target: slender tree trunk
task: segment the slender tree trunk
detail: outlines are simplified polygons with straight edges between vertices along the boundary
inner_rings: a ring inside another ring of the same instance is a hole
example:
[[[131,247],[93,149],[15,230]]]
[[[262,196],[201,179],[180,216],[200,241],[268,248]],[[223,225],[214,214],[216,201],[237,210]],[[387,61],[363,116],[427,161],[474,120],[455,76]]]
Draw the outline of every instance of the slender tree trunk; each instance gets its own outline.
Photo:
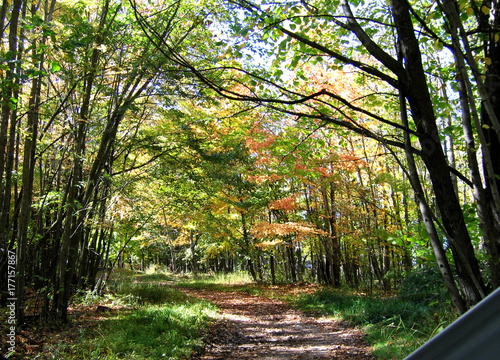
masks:
[[[367,249],[368,251],[371,262],[372,269],[376,276],[380,284],[382,284],[382,288],[387,291],[391,289],[387,287],[386,279],[385,281],[384,277],[384,272],[381,266],[381,263],[379,266],[379,260],[377,260],[376,252],[374,247],[373,245]]]
[[[286,247],[287,255],[288,262],[291,276],[291,279],[292,283],[296,283],[297,281],[296,263],[296,259],[294,251],[294,246],[292,241],[288,241],[288,243]]]
[[[443,280],[453,303],[459,314],[463,314],[467,311],[467,307],[466,303],[460,294],[455,282],[451,268],[436,230],[429,206],[425,198],[423,189],[419,177],[411,149],[411,142],[409,133],[405,132],[404,136],[405,140],[405,150],[406,158],[408,163],[409,179],[415,194],[416,201],[423,219],[436,259]],[[409,128],[406,106],[405,96],[402,92],[400,95],[400,107],[402,123],[405,127]]]
[[[456,168],[456,160],[454,148],[453,138],[450,133],[445,131],[445,142],[444,140],[446,154],[449,164],[452,168]],[[446,103],[449,103],[449,100],[446,88],[446,84],[441,79],[441,86],[443,97]],[[456,194],[458,195],[458,183],[457,176],[451,173],[451,178],[454,188]],[[452,124],[452,119],[450,114],[445,119],[446,122],[444,124],[445,127],[451,128]]]
[[[475,125],[479,124],[478,115],[475,111],[474,104],[470,104],[467,81],[463,75],[466,74],[463,61],[456,56],[457,68],[462,75],[457,77],[462,113],[462,122],[467,149],[468,166],[471,172],[471,177],[473,185],[473,193],[477,205],[481,228],[486,247],[490,256],[489,260],[489,264],[492,284],[494,288],[500,286],[500,266],[499,262],[500,256],[500,250],[498,247],[498,240],[500,237],[500,231],[498,227],[498,223],[495,218],[493,206],[491,202],[493,199],[483,187],[483,181],[480,174],[479,164],[476,154],[476,148],[471,117],[475,117]],[[488,146],[483,143],[482,146]],[[483,154],[484,157],[489,154]]]
[[[197,244],[199,237],[199,235],[194,235],[194,231],[190,229],[190,237],[189,235],[190,243],[191,256],[192,270],[193,274],[197,274],[199,270],[198,264],[198,260],[196,254],[196,250]]]
[[[500,182],[497,177],[500,172],[500,162],[498,154],[500,150],[499,137],[500,128],[497,116],[500,112],[500,107],[498,101],[500,94],[499,78],[500,72],[500,47],[493,36],[484,37],[486,55],[491,59],[491,64],[487,66],[484,85],[482,80],[483,74],[478,72],[475,60],[471,58],[471,50],[454,1],[439,3],[448,21],[448,30],[452,38],[452,45],[457,71],[457,81],[459,90],[462,113],[462,122],[467,145],[468,163],[471,173],[474,195],[478,209],[478,214],[486,248],[489,254],[489,264],[493,288],[500,286],[500,196],[499,192]],[[481,123],[476,106],[476,102],[466,65],[472,68],[472,72],[482,98]],[[472,122],[481,145],[483,166],[486,188],[484,188],[480,173],[475,147]],[[490,27],[485,21],[484,28]],[[495,14],[498,20],[498,9]],[[462,51],[461,42],[463,43],[464,51]]]
[[[331,254],[331,273],[332,283],[335,287],[339,287],[341,283],[340,279],[341,271],[340,272],[341,264],[341,255],[339,242],[336,224],[336,214],[334,213],[335,199],[335,185],[331,182],[328,191],[326,188],[322,190],[323,203],[328,226],[328,230],[331,236],[331,250],[327,253]]]
[[[9,235],[13,229],[9,220],[11,208],[12,180],[14,161],[15,140],[17,129],[17,104],[12,103],[12,98],[19,99],[19,75],[15,65],[15,60],[21,60],[21,53],[20,44],[18,38],[18,30],[19,18],[21,10],[22,0],[16,0],[13,4],[10,21],[9,32],[9,56],[8,69],[4,78],[0,79],[6,84],[1,87],[0,150],[0,276],[3,280],[7,278],[7,255],[9,247],[8,242]],[[4,1],[0,13],[2,26],[1,31],[0,41],[3,41],[5,18],[8,2]],[[0,303],[4,301],[4,296],[7,290],[7,281],[2,281],[0,285]]]
[[[448,164],[441,145],[431,99],[429,94],[425,75],[422,65],[421,55],[410,15],[410,9],[408,3],[404,0],[391,0],[392,11],[399,38],[402,58],[406,70],[400,74],[400,88],[404,93],[410,105],[422,148],[422,158],[429,172],[437,204],[452,250],[462,290],[466,297],[467,305],[472,306],[485,297],[487,291],[479,267],[457,195],[455,194]]]
[[[28,119],[24,150],[23,167],[23,194],[21,204],[19,222],[19,236],[17,252],[18,281],[16,289],[17,293],[18,317],[19,324],[24,322],[24,309],[23,305],[24,299],[26,268],[28,264],[28,235],[29,221],[31,217],[31,211],[35,163],[35,155],[38,126],[38,109],[40,102],[39,98],[40,94],[41,78],[35,78],[32,83],[32,88],[29,105]]]
[[[275,265],[275,261],[274,256],[271,252],[270,259],[270,263],[271,277],[272,285],[276,285],[276,280]]]

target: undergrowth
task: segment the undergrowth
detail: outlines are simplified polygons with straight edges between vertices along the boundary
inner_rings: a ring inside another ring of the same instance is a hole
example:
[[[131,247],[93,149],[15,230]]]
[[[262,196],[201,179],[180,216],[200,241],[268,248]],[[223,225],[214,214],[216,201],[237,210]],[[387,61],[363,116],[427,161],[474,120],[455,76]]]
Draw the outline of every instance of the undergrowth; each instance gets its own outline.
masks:
[[[68,347],[62,349],[68,356],[64,358],[89,359],[103,359],[107,360],[116,359],[183,359],[189,357],[192,352],[200,349],[203,343],[200,334],[200,329],[206,326],[207,322],[215,315],[216,309],[206,303],[197,302],[193,303],[176,303],[168,305],[152,305],[129,311],[112,314],[101,321],[95,329],[82,333],[80,341]]]
[[[100,306],[105,310],[92,319],[93,325],[82,327],[78,341],[56,344],[48,351],[51,355],[50,359],[95,359],[104,360],[127,359],[141,360],[164,359],[185,359],[203,347],[202,330],[208,327],[217,314],[217,307],[207,302],[192,298],[162,282],[169,279],[167,274],[155,273],[156,274],[125,275],[110,286],[112,291],[100,297],[90,293],[83,293],[75,297],[75,306]]]
[[[381,359],[402,359],[408,355],[442,330],[456,318],[446,292],[442,289],[440,275],[434,268],[411,272],[391,297],[383,292],[372,296],[356,292],[348,288],[335,289],[330,287],[298,286],[291,285],[283,286],[266,286],[253,283],[248,275],[244,274],[197,276],[177,283],[179,286],[227,291],[238,291],[280,299],[313,315],[322,315],[331,316],[363,328],[376,356]]]
[[[385,294],[370,296],[345,288],[339,289],[310,285],[267,286],[253,283],[246,273],[189,276],[177,276],[154,269],[141,274],[117,273],[109,285],[112,292],[100,297],[86,292],[76,297],[76,302],[85,306],[103,304],[112,308],[120,308],[101,316],[93,328],[86,328],[81,333],[78,342],[57,345],[52,352],[55,356],[50,359],[102,359],[106,360],[125,359],[185,359],[202,346],[200,330],[206,327],[216,315],[217,307],[207,302],[194,299],[171,287],[171,282],[180,287],[201,288],[228,291],[240,291],[255,295],[279,298],[311,314],[331,316],[363,328],[376,356],[380,359],[403,359],[454,320],[455,316],[444,292],[438,274],[432,270],[413,272],[392,296]]]
[[[384,295],[370,296],[363,294],[354,294],[352,290],[346,289],[321,288],[314,293],[296,296],[292,301],[299,308],[307,312],[319,315],[329,315],[346,321],[355,326],[361,326],[365,331],[367,339],[374,349],[373,354],[382,359],[401,359],[410,354],[442,330],[455,319],[455,315],[451,309],[450,303],[439,289],[439,284],[431,281],[433,274],[418,272],[420,273],[409,276],[396,296],[389,297]],[[415,288],[420,291],[414,292]]]

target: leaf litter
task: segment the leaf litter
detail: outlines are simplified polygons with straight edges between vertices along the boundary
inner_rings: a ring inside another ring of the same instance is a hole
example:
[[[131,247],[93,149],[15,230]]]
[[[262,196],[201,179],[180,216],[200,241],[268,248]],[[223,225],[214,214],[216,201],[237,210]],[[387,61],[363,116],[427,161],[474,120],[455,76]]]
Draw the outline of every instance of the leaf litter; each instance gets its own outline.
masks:
[[[227,360],[260,359],[278,360],[293,359],[298,360],[321,359],[377,359],[370,351],[370,346],[364,338],[362,329],[351,326],[344,321],[324,317],[318,318],[311,317],[298,310],[294,309],[282,301],[244,293],[201,289],[177,288],[189,295],[207,300],[217,305],[221,310],[218,321],[214,323],[205,336],[206,347],[192,358],[198,360],[214,360],[223,359]]]

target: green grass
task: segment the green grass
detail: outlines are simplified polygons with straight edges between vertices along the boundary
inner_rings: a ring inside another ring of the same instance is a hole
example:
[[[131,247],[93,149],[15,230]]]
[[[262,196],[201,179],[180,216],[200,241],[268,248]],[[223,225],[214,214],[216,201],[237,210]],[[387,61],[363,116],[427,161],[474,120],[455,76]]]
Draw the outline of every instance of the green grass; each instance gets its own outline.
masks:
[[[108,279],[107,285],[108,289],[115,290],[119,289],[122,284],[126,284],[132,282],[136,283],[157,282],[168,282],[176,280],[179,277],[174,275],[169,272],[156,267],[151,267],[142,272],[136,272],[126,269],[114,269],[111,275],[110,279]]]
[[[69,350],[69,356],[79,359],[176,359],[184,359],[203,345],[200,335],[200,329],[206,327],[208,321],[216,315],[216,308],[203,302],[188,303],[181,304],[172,304],[168,306],[158,305],[152,305],[132,311],[109,316],[99,324],[97,329],[90,333],[82,334],[82,339]]]
[[[189,298],[183,293],[169,286],[155,283],[153,282],[148,282],[144,283],[126,283],[121,285],[117,292],[120,295],[129,295],[135,298],[139,304],[156,304],[179,303],[189,302]]]
[[[446,294],[442,294],[439,279],[434,271],[421,271],[410,274],[399,290],[398,296],[370,296],[355,293],[350,289],[336,289],[325,287],[267,286],[253,283],[248,273],[217,274],[179,277],[159,272],[136,276],[136,281],[143,281],[143,286],[137,289],[129,285],[124,287],[125,292],[139,298],[147,298],[149,302],[164,301],[165,294],[161,287],[151,287],[145,285],[150,279],[155,281],[169,280],[174,281],[177,286],[195,288],[205,288],[223,291],[237,291],[284,300],[296,307],[313,314],[331,316],[348,322],[354,326],[359,326],[363,328],[376,356],[382,359],[401,359],[408,355],[453,321],[455,317],[447,300]]]
[[[181,279],[176,282],[176,285],[180,287],[184,287],[196,289],[209,289],[223,291],[239,291],[254,295],[258,295],[261,291],[260,287],[255,284],[247,273],[243,272],[235,272],[237,273],[223,274],[197,275],[190,278]]]
[[[139,274],[135,275],[134,280],[140,282],[154,282],[169,281],[173,281],[175,278],[171,275],[170,274],[161,272],[162,273],[144,274]]]
[[[217,313],[216,307],[209,303],[191,298],[168,285],[173,282],[177,286],[195,288],[206,288],[225,291],[235,291],[281,299],[311,314],[331,316],[363,328],[376,356],[382,359],[402,359],[454,320],[454,315],[433,274],[421,272],[410,275],[399,291],[398,296],[370,296],[355,293],[351,290],[312,286],[268,286],[253,283],[246,273],[188,276],[173,275],[160,269],[149,269],[146,273],[117,272],[109,284],[112,291],[101,298],[91,293],[78,294],[75,301],[84,307],[97,304],[122,308],[102,315],[94,326],[85,328],[77,341],[59,344],[52,349],[50,359],[161,359],[185,359],[202,346],[201,330],[208,326]]]
[[[123,277],[116,284],[115,292],[99,297],[90,293],[84,293],[75,298],[76,305],[89,306],[101,304],[113,309],[107,312],[96,314],[92,319],[93,325],[83,327],[77,340],[56,344],[45,353],[51,353],[50,359],[95,359],[104,360],[127,359],[141,360],[164,359],[185,359],[202,347],[202,330],[207,328],[216,316],[218,309],[210,303],[189,297],[183,293],[161,282],[168,276],[160,273],[139,275],[129,274]]]
[[[374,350],[374,354],[381,359],[402,359],[424,343],[454,319],[453,315],[445,309],[437,309],[428,303],[411,301],[400,297],[383,297],[360,295],[353,295],[352,291],[327,288],[323,288],[314,293],[298,296],[292,301],[296,306],[305,311],[319,315],[327,315],[348,321],[353,325],[363,327],[367,336],[367,340],[371,343]]]

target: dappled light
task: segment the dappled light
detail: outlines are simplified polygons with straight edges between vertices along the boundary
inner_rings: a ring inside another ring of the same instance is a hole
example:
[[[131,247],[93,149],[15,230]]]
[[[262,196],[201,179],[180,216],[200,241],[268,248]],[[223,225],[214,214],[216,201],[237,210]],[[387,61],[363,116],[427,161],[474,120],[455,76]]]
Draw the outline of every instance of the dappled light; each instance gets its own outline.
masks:
[[[500,284],[500,1],[443,0],[431,1],[321,0],[291,1],[151,0],[3,0],[0,11],[0,359],[152,359],[225,358],[229,359],[404,358],[482,301]]]
[[[334,358],[357,359],[374,359],[369,350],[368,343],[363,339],[362,330],[343,325],[340,321],[326,318],[318,319],[308,317],[281,301],[237,292],[205,290],[196,290],[180,288],[191,295],[205,299],[217,305],[221,310],[220,320],[215,329],[206,350],[196,359],[213,359],[223,357],[229,359],[244,359],[248,358],[271,359],[330,359]]]

